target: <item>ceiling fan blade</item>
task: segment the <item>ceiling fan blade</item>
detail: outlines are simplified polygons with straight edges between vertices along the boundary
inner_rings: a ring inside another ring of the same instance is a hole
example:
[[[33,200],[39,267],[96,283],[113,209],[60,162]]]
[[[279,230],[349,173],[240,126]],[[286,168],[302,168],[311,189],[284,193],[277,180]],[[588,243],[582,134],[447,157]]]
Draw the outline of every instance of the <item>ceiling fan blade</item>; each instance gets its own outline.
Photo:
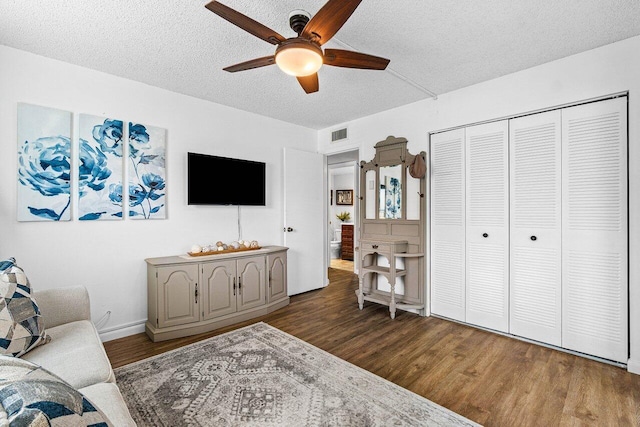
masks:
[[[212,12],[235,25],[259,38],[264,40],[272,44],[276,45],[286,40],[283,36],[273,30],[254,20],[240,13],[235,10],[216,1],[212,1],[205,5],[205,7]]]
[[[247,70],[266,66],[270,65],[275,64],[275,55],[270,56],[262,57],[229,66],[222,70],[230,72],[235,72]]]
[[[307,94],[313,93],[318,91],[319,87],[318,74],[314,72],[314,74],[307,76],[301,77],[297,77],[298,81]]]
[[[362,0],[329,0],[306,25],[302,31],[301,36],[308,39],[312,39],[316,38],[316,42],[322,45],[329,41],[345,23],[359,5]]]
[[[386,68],[390,61],[391,60],[371,55],[357,52],[338,49],[325,49],[324,54],[324,64],[333,66],[351,68],[382,70]]]

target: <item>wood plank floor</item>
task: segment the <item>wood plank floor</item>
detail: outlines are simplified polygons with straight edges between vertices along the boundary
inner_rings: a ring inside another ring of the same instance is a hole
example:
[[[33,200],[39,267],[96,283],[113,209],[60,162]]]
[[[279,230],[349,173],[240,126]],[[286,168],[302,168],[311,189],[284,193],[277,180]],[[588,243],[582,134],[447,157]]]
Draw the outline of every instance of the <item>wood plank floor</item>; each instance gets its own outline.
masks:
[[[114,368],[258,321],[263,321],[486,426],[640,426],[640,376],[631,374],[620,368],[433,317],[427,318],[399,310],[395,320],[390,320],[387,307],[366,302],[364,310],[359,311],[354,291],[357,287],[357,278],[352,271],[329,268],[330,285],[323,289],[294,296],[289,306],[263,317],[205,334],[153,344],[144,333],[106,342],[105,347]]]

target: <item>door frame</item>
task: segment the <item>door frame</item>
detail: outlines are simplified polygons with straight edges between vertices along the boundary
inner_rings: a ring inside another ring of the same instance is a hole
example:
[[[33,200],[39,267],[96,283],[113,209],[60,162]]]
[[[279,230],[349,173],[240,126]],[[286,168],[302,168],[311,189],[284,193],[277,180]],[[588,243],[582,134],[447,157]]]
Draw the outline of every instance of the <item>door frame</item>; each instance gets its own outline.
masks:
[[[354,229],[354,248],[358,246],[359,234],[359,213],[360,208],[359,197],[359,172],[360,152],[359,148],[353,148],[340,151],[325,154],[325,189],[326,217],[324,223],[325,236],[328,236],[329,222],[334,220],[331,216],[330,190],[331,192],[331,169],[353,166],[353,187],[354,193],[353,197],[354,203],[354,215],[353,219]],[[326,264],[325,268],[327,271],[331,264],[330,243],[329,239],[325,237],[325,242]],[[354,253],[354,273],[358,273],[357,257]]]

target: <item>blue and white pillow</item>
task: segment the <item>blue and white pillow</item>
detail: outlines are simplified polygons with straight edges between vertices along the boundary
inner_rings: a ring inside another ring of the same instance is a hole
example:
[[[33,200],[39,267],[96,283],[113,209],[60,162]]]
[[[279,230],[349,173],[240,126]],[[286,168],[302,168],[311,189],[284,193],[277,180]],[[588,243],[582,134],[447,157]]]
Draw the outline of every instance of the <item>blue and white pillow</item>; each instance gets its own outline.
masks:
[[[31,287],[27,277],[22,269],[16,263],[15,257],[0,261],[0,354],[19,357],[36,347],[45,344],[50,341],[50,336],[46,333],[44,323],[38,306],[32,295]]]
[[[23,359],[0,355],[0,425],[5,425],[25,427],[47,426],[56,427],[114,427],[107,417],[80,392],[49,371],[33,363]]]

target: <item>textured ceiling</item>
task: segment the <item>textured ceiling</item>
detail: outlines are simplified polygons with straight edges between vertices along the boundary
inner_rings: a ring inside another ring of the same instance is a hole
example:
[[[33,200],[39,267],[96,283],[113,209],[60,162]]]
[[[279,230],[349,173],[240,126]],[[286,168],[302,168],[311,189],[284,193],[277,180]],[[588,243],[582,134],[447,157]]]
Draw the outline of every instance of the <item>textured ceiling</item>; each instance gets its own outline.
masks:
[[[323,47],[351,49],[391,59],[387,71],[358,70],[325,66],[319,72],[320,92],[306,95],[295,79],[272,66],[235,73],[223,72],[223,67],[254,58],[273,54],[275,47],[234,26],[206,9],[207,0],[109,0],[1,0],[0,5],[0,44],[27,51],[314,129],[328,128],[341,123],[444,93],[640,34],[640,0],[536,0],[458,0],[364,0],[334,38]],[[313,15],[323,6],[325,0],[223,0],[222,2],[287,37],[296,36],[288,25],[288,13],[295,9],[304,9]]]

